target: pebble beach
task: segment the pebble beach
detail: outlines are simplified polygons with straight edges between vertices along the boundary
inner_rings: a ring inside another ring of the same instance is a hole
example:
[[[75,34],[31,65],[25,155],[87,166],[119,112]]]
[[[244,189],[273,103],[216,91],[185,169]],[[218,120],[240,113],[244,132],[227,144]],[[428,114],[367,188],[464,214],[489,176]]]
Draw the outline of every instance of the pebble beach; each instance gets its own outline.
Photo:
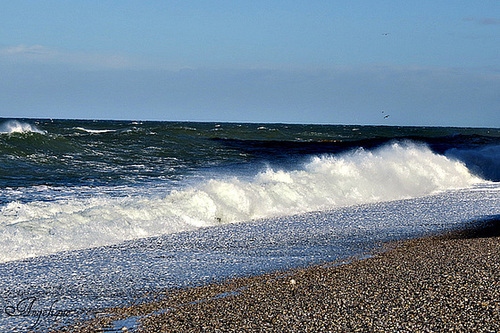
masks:
[[[76,323],[61,330],[79,332],[107,332],[120,331],[149,332],[394,332],[433,332],[442,331],[465,332],[500,332],[500,222],[495,220],[461,231],[400,242],[385,244],[385,251],[373,254],[364,259],[354,258],[350,261],[331,263],[259,276],[233,279],[222,282],[184,289],[170,289],[156,295],[154,301],[124,308],[110,308],[92,321]]]

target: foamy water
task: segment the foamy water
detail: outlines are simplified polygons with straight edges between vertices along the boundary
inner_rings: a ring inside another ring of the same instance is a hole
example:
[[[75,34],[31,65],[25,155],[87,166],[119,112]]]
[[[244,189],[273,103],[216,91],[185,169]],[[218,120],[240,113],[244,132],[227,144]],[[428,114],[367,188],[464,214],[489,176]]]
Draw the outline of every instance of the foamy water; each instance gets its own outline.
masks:
[[[466,189],[448,191],[433,195],[410,199],[374,203],[337,208],[330,210],[229,224],[125,242],[115,246],[94,248],[11,262],[0,263],[0,289],[2,293],[0,308],[14,308],[33,301],[33,313],[10,317],[5,312],[0,312],[0,331],[29,331],[28,327],[49,327],[57,322],[68,325],[72,320],[95,315],[95,311],[107,307],[119,307],[155,298],[157,293],[165,289],[197,285],[221,280],[232,277],[245,276],[341,260],[349,260],[349,256],[359,256],[369,250],[376,249],[379,242],[402,239],[464,227],[476,221],[498,218],[500,214],[500,187],[494,183],[482,183]],[[51,316],[48,308],[63,314],[57,317]],[[41,309],[46,311],[41,316],[37,315]],[[21,306],[15,313],[23,311]]]
[[[307,212],[331,209],[337,207],[418,197],[452,189],[465,188],[484,181],[470,173],[463,163],[432,152],[427,146],[408,143],[393,143],[372,151],[361,149],[342,154],[314,156],[298,170],[266,169],[250,178],[224,177],[205,179],[192,186],[174,190],[164,195],[152,194],[141,194],[141,188],[136,188],[134,193],[119,197],[103,194],[82,198],[77,193],[55,200],[23,202],[16,201],[10,202],[0,208],[0,261],[7,261],[71,250],[119,243],[126,240],[179,232],[204,227]]]

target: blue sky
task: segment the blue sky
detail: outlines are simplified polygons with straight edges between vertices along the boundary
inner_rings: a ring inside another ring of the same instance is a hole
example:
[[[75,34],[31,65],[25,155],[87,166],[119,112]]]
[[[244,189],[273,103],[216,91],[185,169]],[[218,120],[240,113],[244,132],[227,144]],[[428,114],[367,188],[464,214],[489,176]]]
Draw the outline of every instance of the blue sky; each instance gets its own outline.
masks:
[[[500,1],[488,1],[316,1],[6,1],[0,0],[0,117],[117,119],[217,121],[460,126],[500,127]]]

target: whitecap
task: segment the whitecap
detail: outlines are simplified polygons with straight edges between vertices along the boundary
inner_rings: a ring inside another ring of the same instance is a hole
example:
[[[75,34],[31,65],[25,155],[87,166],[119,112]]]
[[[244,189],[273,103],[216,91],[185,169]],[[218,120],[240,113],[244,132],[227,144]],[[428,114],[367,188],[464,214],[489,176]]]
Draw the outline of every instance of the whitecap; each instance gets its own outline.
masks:
[[[15,133],[33,133],[46,134],[46,131],[41,130],[39,129],[34,125],[16,120],[10,120],[0,124],[0,133],[4,133],[8,134]]]
[[[74,127],[74,129],[85,132],[93,134],[98,134],[112,132],[116,132],[116,130],[106,129],[99,130],[95,129],[88,129],[81,127]]]

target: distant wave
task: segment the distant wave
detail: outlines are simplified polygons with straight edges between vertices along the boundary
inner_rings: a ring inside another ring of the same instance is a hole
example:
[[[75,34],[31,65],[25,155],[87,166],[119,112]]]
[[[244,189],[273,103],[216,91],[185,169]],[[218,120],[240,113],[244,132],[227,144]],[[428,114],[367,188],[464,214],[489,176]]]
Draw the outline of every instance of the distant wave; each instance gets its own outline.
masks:
[[[104,129],[105,130],[88,129],[81,127],[75,127],[74,129],[85,132],[95,134],[105,133],[112,132],[116,132],[116,130]]]
[[[351,152],[335,155],[324,154],[315,156],[300,168],[289,171],[267,168],[250,179],[234,177],[208,179],[190,187],[177,190],[161,197],[144,195],[138,190],[127,197],[97,196],[85,199],[76,197],[52,201],[10,202],[0,209],[0,262],[62,251],[117,243],[126,240],[195,229],[200,227],[298,213],[330,209],[336,207],[417,197],[451,189],[468,187],[483,180],[473,175],[465,165],[457,160],[434,153],[426,146],[407,142],[389,144],[374,150],[357,149]]]
[[[36,133],[45,134],[46,132],[39,129],[34,125],[32,125],[28,123],[22,122],[15,120],[4,121],[0,126],[0,133],[8,134],[15,133]]]

